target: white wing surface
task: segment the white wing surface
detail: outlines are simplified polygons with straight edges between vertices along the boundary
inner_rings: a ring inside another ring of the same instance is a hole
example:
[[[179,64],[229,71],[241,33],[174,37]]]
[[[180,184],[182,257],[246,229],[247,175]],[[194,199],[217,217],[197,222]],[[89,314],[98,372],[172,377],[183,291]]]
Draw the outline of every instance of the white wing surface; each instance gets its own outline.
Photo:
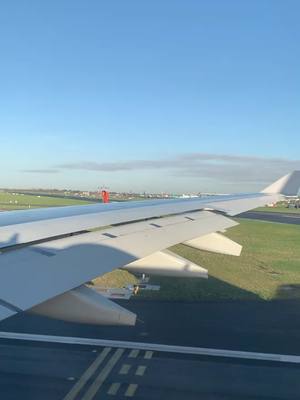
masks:
[[[280,182],[269,187],[273,190],[254,194],[233,195],[191,199],[162,200],[105,204],[32,210],[0,213],[0,320],[25,310],[73,321],[101,324],[135,324],[135,315],[103,297],[94,291],[83,286],[87,282],[117,268],[140,268],[151,269],[151,255],[155,255],[155,272],[159,271],[158,259],[159,252],[177,243],[188,242],[203,236],[203,240],[196,241],[197,247],[214,251],[213,239],[217,237],[216,248],[217,253],[228,243],[218,235],[212,236],[216,232],[220,232],[238,224],[224,215],[235,215],[243,211],[277,200],[281,197],[280,193],[274,193],[274,187],[284,194],[287,187],[289,193],[298,191],[300,184],[300,172],[296,171]],[[161,273],[165,272],[167,268],[172,269],[172,256],[167,266],[162,263],[167,261],[165,254],[162,258]],[[185,277],[185,267],[181,268],[176,265],[176,273]],[[195,271],[195,276],[203,276],[203,268],[199,267],[199,272]],[[144,257],[146,263],[133,264]],[[194,265],[187,276],[191,276],[196,267]],[[102,230],[90,231],[101,226]],[[230,254],[231,249],[223,252]],[[179,264],[185,266],[180,259]]]

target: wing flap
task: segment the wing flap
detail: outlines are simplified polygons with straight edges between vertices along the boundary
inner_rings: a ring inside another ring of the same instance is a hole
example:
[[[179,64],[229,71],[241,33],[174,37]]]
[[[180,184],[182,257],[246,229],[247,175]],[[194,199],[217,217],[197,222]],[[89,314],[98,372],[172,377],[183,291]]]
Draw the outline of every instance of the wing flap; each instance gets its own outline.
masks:
[[[223,216],[206,211],[197,213],[165,218],[142,222],[128,225],[126,231],[125,227],[118,227],[98,232],[94,232],[53,241],[48,243],[31,246],[21,249],[0,254],[0,291],[2,299],[23,310],[30,308],[44,301],[73,289],[94,278],[165,248],[205,234],[221,230],[237,225],[237,223]],[[6,283],[13,282],[14,290]]]

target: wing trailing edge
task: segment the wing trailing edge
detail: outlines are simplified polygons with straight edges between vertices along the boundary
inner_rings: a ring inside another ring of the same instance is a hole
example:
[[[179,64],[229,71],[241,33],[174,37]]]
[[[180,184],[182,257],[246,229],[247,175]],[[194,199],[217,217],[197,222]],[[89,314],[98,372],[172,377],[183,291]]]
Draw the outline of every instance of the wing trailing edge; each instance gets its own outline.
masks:
[[[101,275],[179,243],[213,232],[223,230],[238,224],[225,216],[205,211],[181,215],[136,223],[111,228],[104,231],[97,231],[30,246],[13,251],[7,251],[0,255],[0,291],[2,300],[22,310],[26,310],[78,287],[87,282]],[[7,282],[14,282],[13,287]]]

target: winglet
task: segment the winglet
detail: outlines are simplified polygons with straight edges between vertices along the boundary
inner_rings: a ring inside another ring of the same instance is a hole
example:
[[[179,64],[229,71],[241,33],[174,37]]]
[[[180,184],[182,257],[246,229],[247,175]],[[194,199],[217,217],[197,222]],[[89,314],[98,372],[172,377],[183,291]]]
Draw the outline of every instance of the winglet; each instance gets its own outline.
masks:
[[[262,190],[263,193],[278,194],[282,194],[288,196],[295,196],[298,194],[300,186],[300,172],[299,170],[290,173],[279,179],[269,186]]]

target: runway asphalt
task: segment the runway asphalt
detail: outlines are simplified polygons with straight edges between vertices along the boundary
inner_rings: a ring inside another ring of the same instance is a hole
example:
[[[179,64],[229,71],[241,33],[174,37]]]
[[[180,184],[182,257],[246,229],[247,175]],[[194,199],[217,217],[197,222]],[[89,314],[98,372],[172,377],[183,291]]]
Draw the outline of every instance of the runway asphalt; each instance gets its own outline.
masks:
[[[58,399],[62,400],[133,399],[210,400],[299,399],[300,387],[300,363],[266,361],[247,358],[214,357],[197,354],[183,354],[158,351],[148,352],[144,350],[125,349],[118,345],[108,351],[108,346],[47,343],[0,339],[0,399],[11,400]],[[183,303],[130,300],[121,304],[137,313],[140,319],[135,327],[99,327],[68,323],[25,314],[21,314],[0,323],[0,331],[99,339],[151,343],[253,352],[300,356],[300,302],[296,300],[265,302],[261,301],[244,301]],[[276,217],[277,222],[300,223],[300,217],[265,213],[252,213],[243,215],[248,218],[272,219]]]
[[[0,345],[0,376],[1,398],[8,400],[20,399],[25,400],[59,400],[136,399],[212,400],[291,399],[298,399],[300,391],[299,364],[280,363],[219,358],[215,359],[203,356],[178,355],[174,354],[105,347],[82,347],[78,346],[29,344],[19,342],[10,344],[6,343]]]
[[[296,300],[274,301],[270,302],[258,301],[248,301],[186,302],[170,302],[131,300],[127,301],[123,300],[120,304],[136,313],[140,317],[135,327],[113,327],[95,326],[63,322],[27,314],[21,314],[0,322],[0,331],[31,333],[51,335],[83,337],[142,342],[227,349],[248,351],[293,354],[300,355],[300,343],[299,339],[300,325],[300,302]]]
[[[249,211],[238,215],[239,218],[242,218],[255,219],[273,222],[291,224],[300,224],[300,212],[299,210],[299,214],[291,213],[267,212],[257,211]]]
[[[85,395],[109,362],[100,366],[92,377],[88,379],[82,390],[76,397],[65,398],[74,385],[82,380],[82,376],[103,349],[96,346],[85,346],[50,343],[39,343],[0,339],[0,398],[29,400],[42,399],[80,400],[101,399],[125,399],[129,396],[135,399],[183,399],[215,399],[297,399],[300,392],[300,364],[282,363],[244,359],[233,359],[229,357],[210,357],[199,355],[154,352],[151,360],[143,359],[145,352],[140,352],[137,360],[128,359],[129,349],[124,350],[120,359],[112,369],[93,397]],[[300,355],[300,303],[294,301],[278,302],[234,302],[180,303],[129,301],[123,305],[137,312],[143,321],[139,321],[136,327],[100,327],[72,324],[24,314],[1,322],[0,331],[29,332],[44,335],[54,335],[136,342],[173,344],[206,348],[290,355]],[[123,365],[127,365],[123,369],[124,374],[120,373]],[[142,376],[136,375],[138,368]]]

